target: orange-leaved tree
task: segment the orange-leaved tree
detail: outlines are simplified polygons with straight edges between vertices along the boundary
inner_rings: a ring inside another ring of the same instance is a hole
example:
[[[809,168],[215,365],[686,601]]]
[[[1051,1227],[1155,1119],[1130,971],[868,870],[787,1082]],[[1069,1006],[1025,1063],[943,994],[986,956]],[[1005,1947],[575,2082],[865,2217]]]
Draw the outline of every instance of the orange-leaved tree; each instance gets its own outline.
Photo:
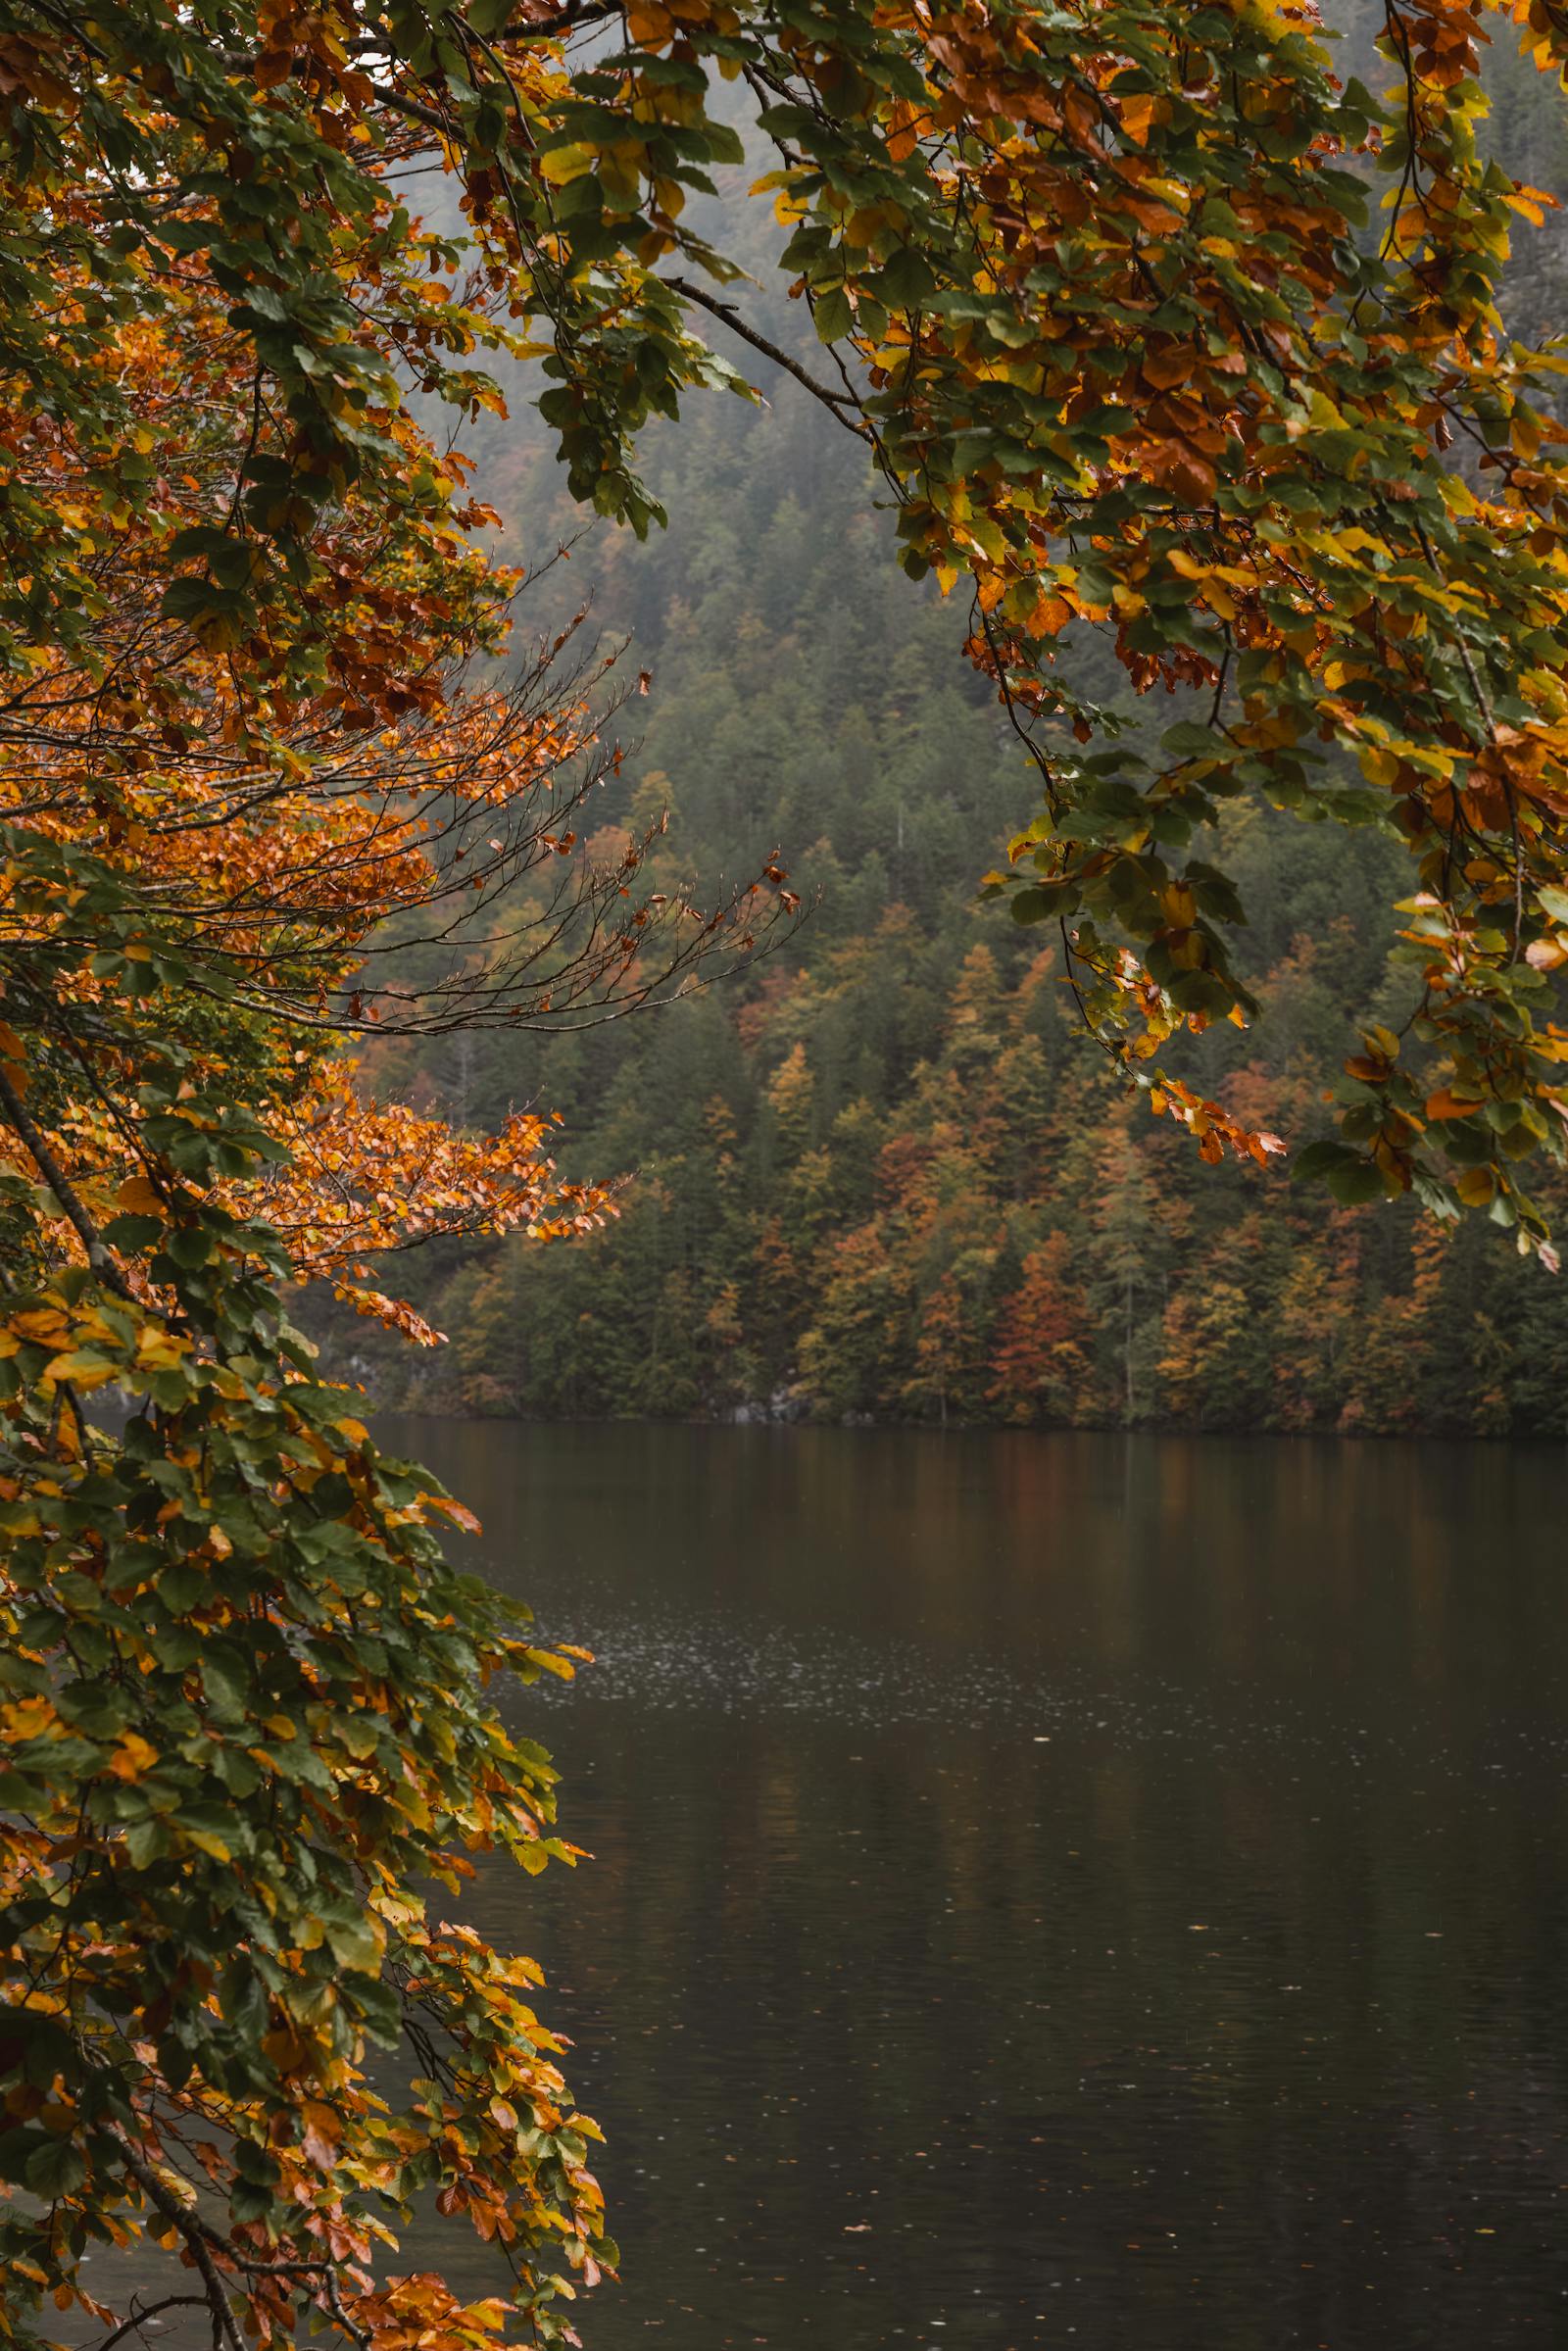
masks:
[[[515,577],[484,561],[461,461],[410,413],[397,368],[466,406],[491,395],[447,359],[490,332],[483,282],[427,299],[440,252],[377,179],[358,209],[321,197],[327,235],[300,298],[334,351],[322,361],[303,328],[281,372],[264,346],[272,312],[262,252],[220,253],[210,145],[168,80],[134,103],[105,63],[68,87],[36,42],[9,38],[5,250],[26,278],[0,359],[4,677],[0,698],[0,1249],[7,1284],[0,1323],[0,2332],[38,2343],[41,2308],[88,2314],[107,2340],[187,2308],[227,2351],[326,2327],[358,2346],[568,2336],[566,2301],[612,2258],[589,2142],[532,2000],[538,1971],[463,1923],[461,1888],[486,1849],[533,1870],[560,1856],[549,1760],[498,1712],[497,1677],[573,1670],[441,1549],[441,1529],[473,1524],[428,1476],[386,1457],[287,1318],[290,1287],[325,1278],[362,1309],[428,1337],[371,1271],[420,1239],[518,1229],[553,1238],[599,1222],[606,1195],[557,1178],[542,1115],[470,1135],[356,1089],[351,1041],[493,1021],[567,1026],[616,1015],[711,973],[788,902],[779,870],[707,912],[646,881],[644,841],[593,861],[579,816],[610,763],[603,663],[565,639],[507,657]],[[398,2257],[397,2223],[424,2193],[500,2253],[499,2290],[474,2302]],[[114,2308],[114,2261],[82,2269],[101,2246],[138,2255],[139,2297]],[[158,211],[160,243],[123,234],[126,192]]]

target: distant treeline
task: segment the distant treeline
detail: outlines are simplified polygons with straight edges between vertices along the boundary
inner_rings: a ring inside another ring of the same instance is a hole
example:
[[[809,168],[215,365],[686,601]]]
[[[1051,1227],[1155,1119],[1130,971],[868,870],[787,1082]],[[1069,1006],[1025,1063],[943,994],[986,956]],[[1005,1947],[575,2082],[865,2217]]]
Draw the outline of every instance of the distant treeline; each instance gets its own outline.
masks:
[[[595,529],[523,609],[551,625],[591,590],[596,623],[632,639],[627,667],[652,671],[641,744],[602,803],[607,843],[669,808],[669,873],[734,879],[778,846],[813,909],[796,937],[744,979],[668,1010],[563,1041],[486,1034],[371,1058],[371,1081],[486,1125],[528,1101],[562,1111],[568,1172],[629,1178],[618,1222],[580,1246],[433,1252],[415,1277],[420,1304],[451,1342],[430,1354],[386,1351],[365,1324],[327,1326],[339,1360],[374,1355],[379,1396],[466,1413],[688,1415],[749,1412],[1103,1426],[1568,1433],[1568,1291],[1484,1225],[1451,1239],[1400,1205],[1346,1211],[1281,1173],[1211,1167],[1069,1026],[1059,966],[1042,940],[978,907],[974,883],[1029,810],[1029,777],[996,706],[959,658],[964,615],[893,571],[857,447],[788,386],[765,412],[716,394],[651,449],[674,521],[647,544]],[[1255,912],[1250,960],[1265,1018],[1190,1044],[1190,1065],[1233,1106],[1300,1146],[1317,1134],[1356,1020],[1400,1023],[1409,1007],[1389,970],[1388,898],[1403,858],[1394,842],[1245,811],[1222,844]],[[511,552],[530,563],[579,526],[536,439],[498,425],[478,488],[507,516]],[[1544,185],[1568,189],[1560,116],[1500,59],[1491,139]],[[1518,300],[1544,312],[1562,287],[1561,231],[1549,223],[1517,262]],[[1108,699],[1119,690],[1092,642],[1074,655]]]

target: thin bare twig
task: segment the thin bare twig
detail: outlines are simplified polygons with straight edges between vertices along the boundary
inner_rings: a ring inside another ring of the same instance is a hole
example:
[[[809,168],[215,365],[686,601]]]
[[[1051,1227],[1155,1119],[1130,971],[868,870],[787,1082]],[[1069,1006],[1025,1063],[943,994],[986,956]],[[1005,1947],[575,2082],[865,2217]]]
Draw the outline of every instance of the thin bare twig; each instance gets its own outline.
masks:
[[[859,415],[859,403],[850,394],[834,393],[781,348],[750,325],[733,305],[722,301],[687,279],[670,277],[660,280],[672,291],[708,310],[739,337],[782,368],[834,414],[836,420],[860,434],[867,429]]]
[[[138,2312],[134,2312],[96,2346],[96,2351],[111,2351],[128,2334],[139,2331],[146,2323],[170,2309],[184,2307],[207,2308],[207,2297],[203,2295],[172,2295]]]

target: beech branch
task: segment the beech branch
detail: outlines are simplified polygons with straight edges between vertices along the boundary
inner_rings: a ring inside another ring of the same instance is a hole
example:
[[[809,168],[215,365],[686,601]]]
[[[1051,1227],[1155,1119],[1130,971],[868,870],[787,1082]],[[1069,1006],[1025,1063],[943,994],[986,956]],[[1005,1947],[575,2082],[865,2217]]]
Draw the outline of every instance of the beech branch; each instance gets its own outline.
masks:
[[[171,2295],[131,2315],[99,2343],[96,2351],[112,2351],[126,2335],[139,2331],[151,2320],[172,2309],[187,2307],[206,2308],[208,2304],[206,2295]]]
[[[181,2236],[207,2289],[204,2299],[211,2313],[216,2343],[226,2340],[230,2351],[245,2351],[228,2305],[228,2296],[200,2229],[133,2149],[124,2134],[116,2130],[126,2170],[162,2217]]]
[[[83,1245],[91,1269],[107,1286],[129,1304],[139,1303],[49,1146],[26,1111],[10,1077],[0,1067],[0,1109],[25,1146]]]
[[[861,434],[868,429],[859,416],[859,402],[850,393],[835,393],[775,343],[751,326],[733,305],[716,298],[689,280],[671,277],[661,280],[671,290],[711,313],[735,334],[787,372],[833,414],[837,421]]]

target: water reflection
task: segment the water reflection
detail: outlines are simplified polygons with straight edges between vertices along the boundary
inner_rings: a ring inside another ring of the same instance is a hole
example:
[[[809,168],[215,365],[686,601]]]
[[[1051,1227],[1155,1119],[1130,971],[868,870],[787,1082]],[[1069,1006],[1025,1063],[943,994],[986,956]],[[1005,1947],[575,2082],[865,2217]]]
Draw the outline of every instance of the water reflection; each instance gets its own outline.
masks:
[[[490,1570],[535,1602],[545,1633],[596,1646],[602,1661],[569,1692],[517,1699],[566,1769],[567,1827],[597,1859],[537,1883],[487,1872],[474,1899],[490,1932],[532,1948],[551,1972],[547,2013],[575,2036],[574,2080],[612,2136],[605,2168],[626,2272],[584,2315],[590,2351],[635,2345],[1089,2346],[1113,2351],[1272,2351],[1275,2345],[1476,2347],[1562,2338],[1568,2319],[1563,1813],[1564,1663],[1558,1450],[1333,1444],[406,1424],[395,1430],[481,1512]]]

